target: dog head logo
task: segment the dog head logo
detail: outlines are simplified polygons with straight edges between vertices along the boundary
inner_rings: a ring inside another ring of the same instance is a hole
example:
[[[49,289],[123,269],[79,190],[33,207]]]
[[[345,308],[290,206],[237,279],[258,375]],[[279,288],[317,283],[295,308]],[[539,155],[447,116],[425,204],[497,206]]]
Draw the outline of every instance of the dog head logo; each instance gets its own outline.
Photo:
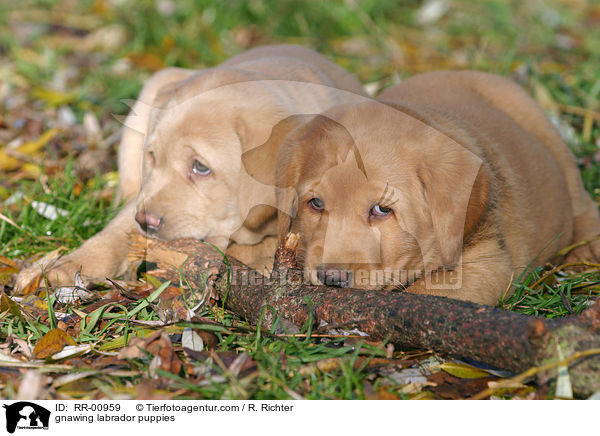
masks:
[[[6,417],[6,428],[9,433],[14,433],[17,428],[30,429],[47,429],[48,427],[51,412],[43,407],[31,402],[22,401],[8,405],[4,405]]]

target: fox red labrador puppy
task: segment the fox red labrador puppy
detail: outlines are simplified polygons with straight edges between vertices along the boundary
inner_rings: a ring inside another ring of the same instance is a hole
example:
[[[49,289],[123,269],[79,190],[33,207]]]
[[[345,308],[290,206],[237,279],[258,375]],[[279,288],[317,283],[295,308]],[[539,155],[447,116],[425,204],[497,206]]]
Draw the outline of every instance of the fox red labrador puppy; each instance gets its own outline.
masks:
[[[313,117],[291,117],[277,127],[275,137],[286,136],[278,157],[277,174],[280,239],[289,231],[300,232],[299,258],[313,283],[369,289],[400,289],[415,293],[438,295],[492,305],[510,288],[511,278],[550,259],[556,251],[577,241],[588,240],[600,233],[600,220],[597,206],[584,189],[574,158],[556,130],[538,106],[520,87],[505,79],[487,73],[442,71],[418,75],[384,91],[376,100],[345,104]],[[600,241],[595,241],[571,251],[568,260],[584,259],[597,262],[600,258]]]

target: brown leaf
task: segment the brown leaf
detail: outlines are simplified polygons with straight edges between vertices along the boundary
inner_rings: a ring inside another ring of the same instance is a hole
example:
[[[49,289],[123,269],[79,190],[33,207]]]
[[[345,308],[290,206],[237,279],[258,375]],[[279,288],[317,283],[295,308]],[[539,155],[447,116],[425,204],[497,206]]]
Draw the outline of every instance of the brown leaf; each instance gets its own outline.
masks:
[[[37,359],[43,359],[59,352],[67,345],[76,345],[75,340],[64,331],[60,329],[56,328],[46,333],[36,344],[33,351],[33,356]]]
[[[8,312],[13,315],[22,318],[23,316],[21,310],[18,304],[10,298],[4,293],[0,293],[0,313]]]
[[[132,53],[127,56],[132,63],[136,66],[153,71],[156,71],[164,67],[163,60],[157,55],[153,53],[148,52],[146,53]]]
[[[119,353],[118,357],[122,359],[126,358],[130,359],[139,358],[145,355],[144,351],[159,357],[160,361],[158,368],[171,373],[178,374],[182,366],[182,362],[175,353],[172,343],[168,335],[165,332],[159,331],[147,338],[140,338],[136,336],[130,339],[128,346],[122,349]]]
[[[195,331],[202,339],[204,343],[205,348],[208,349],[215,349],[218,343],[218,337],[214,334],[211,332],[202,330],[198,330],[196,329]]]
[[[129,340],[128,345],[120,350],[118,356],[119,359],[131,359],[140,358],[145,355],[144,351],[144,347],[146,343],[146,339],[136,336],[134,336]]]
[[[490,377],[474,379],[465,379],[459,378],[442,371],[440,371],[428,377],[427,381],[436,384],[436,386],[428,388],[441,397],[451,399],[463,399],[472,396],[488,387],[488,382],[492,380],[497,380],[498,378],[490,376]]]
[[[3,256],[0,256],[0,264],[5,266],[13,268],[17,268],[17,266],[15,262]]]

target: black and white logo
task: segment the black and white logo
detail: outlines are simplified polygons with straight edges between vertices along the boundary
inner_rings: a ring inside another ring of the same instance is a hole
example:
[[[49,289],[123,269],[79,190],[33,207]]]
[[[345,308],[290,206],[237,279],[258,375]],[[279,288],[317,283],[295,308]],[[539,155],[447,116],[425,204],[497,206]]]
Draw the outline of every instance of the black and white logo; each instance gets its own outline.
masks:
[[[36,429],[48,429],[49,421],[51,412],[43,407],[31,402],[21,401],[8,405],[4,405],[6,417],[6,428],[9,433],[14,433],[16,429],[25,429],[29,430]]]

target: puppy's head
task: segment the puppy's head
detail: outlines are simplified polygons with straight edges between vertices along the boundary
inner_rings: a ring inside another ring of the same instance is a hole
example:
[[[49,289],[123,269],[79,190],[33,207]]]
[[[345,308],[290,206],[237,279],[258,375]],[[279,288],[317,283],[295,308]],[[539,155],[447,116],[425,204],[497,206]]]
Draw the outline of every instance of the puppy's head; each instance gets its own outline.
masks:
[[[183,237],[190,237],[205,240],[225,249],[231,237],[244,223],[238,207],[242,148],[262,139],[251,137],[259,130],[247,125],[245,111],[251,110],[251,105],[260,105],[260,95],[246,104],[239,97],[245,92],[257,94],[258,85],[249,84],[244,87],[241,78],[225,76],[233,84],[215,82],[215,77],[222,78],[225,73],[219,72],[198,77],[193,76],[162,91],[155,101],[156,108],[152,110],[143,152],[143,174],[142,187],[137,200],[136,221],[142,230],[156,237],[167,240]],[[254,110],[251,118],[265,129],[270,129],[268,120],[263,119],[264,114]]]
[[[313,283],[367,289],[400,288],[408,285],[424,273],[442,267],[452,267],[460,262],[464,234],[471,232],[486,208],[488,183],[479,158],[451,139],[430,126],[398,109],[375,101],[342,106],[299,125],[288,134],[281,149],[277,177],[280,239],[290,231],[300,233],[299,258]]]
[[[226,118],[219,116],[214,100],[210,111],[201,101],[192,100],[172,108],[162,109],[160,114],[156,114],[144,146],[142,187],[138,196],[136,220],[142,230],[154,236],[167,240],[182,237],[192,237],[209,241],[222,248],[226,247],[229,235],[239,224],[236,218],[236,187],[240,165],[235,156],[240,154],[240,140]]]

